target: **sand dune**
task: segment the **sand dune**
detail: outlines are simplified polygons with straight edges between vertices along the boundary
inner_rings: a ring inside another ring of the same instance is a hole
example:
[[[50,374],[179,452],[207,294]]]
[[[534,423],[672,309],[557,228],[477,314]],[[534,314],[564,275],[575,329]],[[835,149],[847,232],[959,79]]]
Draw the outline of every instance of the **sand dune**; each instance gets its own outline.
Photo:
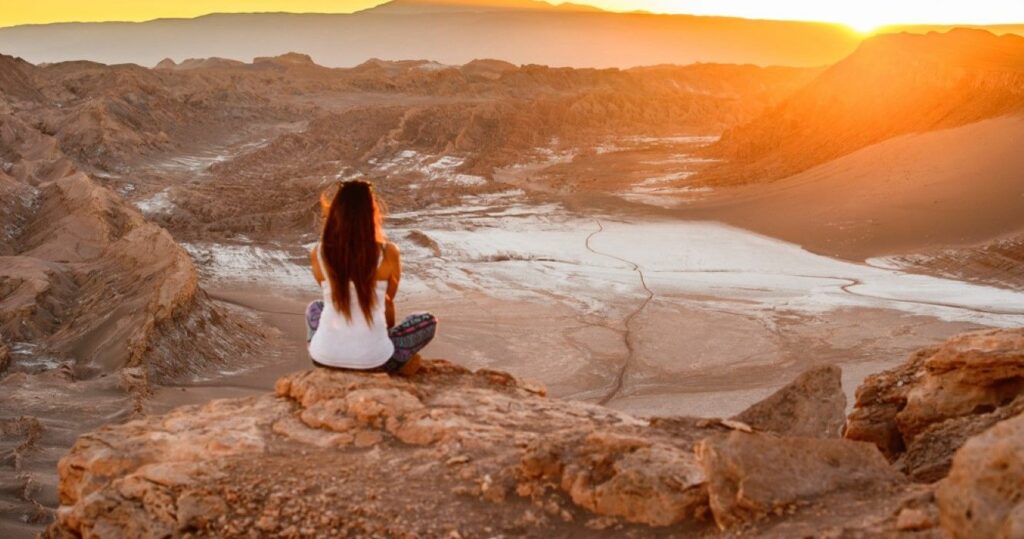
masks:
[[[719,196],[681,212],[722,220],[809,247],[817,252],[856,259],[929,250],[941,246],[969,246],[1024,230],[1024,134],[1024,116],[1008,116],[935,132],[902,136],[866,148],[770,185],[719,191]]]

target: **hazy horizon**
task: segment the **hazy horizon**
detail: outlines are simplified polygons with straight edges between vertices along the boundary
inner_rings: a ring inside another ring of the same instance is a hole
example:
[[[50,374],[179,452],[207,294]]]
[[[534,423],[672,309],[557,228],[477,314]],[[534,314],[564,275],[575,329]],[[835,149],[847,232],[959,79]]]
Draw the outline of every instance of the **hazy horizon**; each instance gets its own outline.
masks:
[[[840,24],[866,34],[886,26],[909,25],[999,25],[1024,23],[1024,4],[1013,5],[999,0],[983,0],[967,5],[951,2],[903,2],[896,4],[879,0],[854,4],[821,3],[809,6],[804,2],[786,0],[769,4],[748,0],[729,0],[709,6],[694,0],[581,0],[572,2],[546,2],[553,5],[570,4],[595,7],[605,11],[622,13],[642,11],[662,15],[687,15],[732,17],[755,20],[775,20]],[[0,13],[0,28],[67,23],[123,22],[146,22],[163,19],[190,19],[215,14],[283,13],[308,14],[349,14],[389,3],[385,0],[303,0],[299,2],[286,2],[282,0],[220,0],[212,2],[187,1],[170,4],[138,2],[130,6],[114,1],[82,3],[65,0],[42,0],[29,5],[23,5]],[[500,3],[496,0],[438,0],[430,3],[448,3],[482,5]]]

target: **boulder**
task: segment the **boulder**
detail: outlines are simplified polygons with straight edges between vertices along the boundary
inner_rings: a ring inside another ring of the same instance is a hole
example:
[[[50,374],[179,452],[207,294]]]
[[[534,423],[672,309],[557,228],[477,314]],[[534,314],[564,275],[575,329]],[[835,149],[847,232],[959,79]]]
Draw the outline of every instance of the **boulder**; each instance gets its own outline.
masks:
[[[939,347],[929,347],[915,351],[904,364],[877,374],[869,375],[856,391],[854,409],[848,417],[844,436],[848,439],[874,443],[889,459],[895,459],[906,450],[906,444],[896,422],[896,416],[906,405],[907,393],[924,375],[923,363],[937,351]]]
[[[1017,416],[999,423],[990,429],[966,442],[955,455],[949,475],[937,484],[936,494],[941,525],[953,538],[990,538],[1007,539],[1024,537],[1024,415]]]
[[[783,511],[798,502],[810,500],[838,490],[861,490],[898,484],[904,480],[873,444],[837,439],[783,437],[760,433],[745,433],[737,431],[726,435],[711,436],[697,445],[696,452],[708,481],[709,504],[717,524],[723,529],[758,520],[771,514]]]
[[[892,460],[900,459],[908,474],[916,480],[933,481],[940,478],[948,467],[950,457],[964,441],[1002,420],[1015,415],[1020,404],[1015,402],[1024,392],[1024,329],[997,329],[965,333],[950,339],[940,346],[924,349],[913,354],[905,364],[877,375],[869,376],[858,390],[855,408],[848,420],[845,436],[849,439],[873,442]]]
[[[949,471],[954,454],[968,439],[985,431],[1000,422],[1021,414],[1024,410],[1024,396],[1020,396],[1012,403],[989,413],[959,417],[931,425],[923,432],[916,436],[898,462],[903,471],[913,480],[923,482],[934,482],[946,476]]]
[[[908,393],[905,407],[897,414],[896,421],[905,440],[911,440],[930,425],[951,418],[990,412],[1008,404],[1024,391],[1024,329],[991,330],[968,333],[951,338],[924,362],[925,376]]]
[[[841,437],[841,431],[846,419],[846,398],[841,385],[842,369],[833,365],[824,365],[807,370],[791,382],[767,398],[757,403],[733,418],[756,429],[789,436],[832,438]]]
[[[520,492],[533,494],[535,481],[548,481],[558,486],[576,504],[596,514],[619,517],[628,521],[656,526],[669,526],[690,519],[699,519],[706,513],[707,499],[704,474],[693,453],[689,448],[654,442],[648,438],[599,431],[558,438],[546,438],[539,440],[526,451],[520,463]]]

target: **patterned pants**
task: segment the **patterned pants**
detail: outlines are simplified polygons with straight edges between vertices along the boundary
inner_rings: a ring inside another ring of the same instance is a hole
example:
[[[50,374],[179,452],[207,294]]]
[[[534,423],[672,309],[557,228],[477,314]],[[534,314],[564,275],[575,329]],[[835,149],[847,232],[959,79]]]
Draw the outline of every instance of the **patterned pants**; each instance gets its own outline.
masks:
[[[389,336],[395,348],[393,356],[382,366],[373,370],[385,372],[397,372],[417,353],[429,344],[435,336],[437,324],[437,319],[430,313],[417,313],[409,316],[400,323],[389,330]],[[307,334],[307,343],[311,340],[319,326],[320,318],[324,308],[324,301],[318,300],[310,303],[306,310]],[[330,368],[324,365],[316,364],[320,366]]]

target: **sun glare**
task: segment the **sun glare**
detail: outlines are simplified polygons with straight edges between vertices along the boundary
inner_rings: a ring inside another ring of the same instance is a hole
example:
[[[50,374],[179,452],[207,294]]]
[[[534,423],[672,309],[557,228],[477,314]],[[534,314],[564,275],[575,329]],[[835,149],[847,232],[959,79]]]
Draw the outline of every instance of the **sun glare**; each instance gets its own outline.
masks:
[[[859,33],[864,34],[870,33],[884,24],[877,19],[869,14],[864,14],[846,18],[846,20],[842,20],[842,24],[849,27]]]
[[[1024,22],[1024,2],[1017,0],[974,0],[967,2],[960,0],[859,0],[854,2],[791,0],[714,0],[585,0],[585,2],[606,9],[621,11],[643,10],[662,13],[680,13],[698,15],[736,16],[745,18],[811,21],[842,24],[860,33],[869,33],[884,26],[907,24],[1003,24]]]

